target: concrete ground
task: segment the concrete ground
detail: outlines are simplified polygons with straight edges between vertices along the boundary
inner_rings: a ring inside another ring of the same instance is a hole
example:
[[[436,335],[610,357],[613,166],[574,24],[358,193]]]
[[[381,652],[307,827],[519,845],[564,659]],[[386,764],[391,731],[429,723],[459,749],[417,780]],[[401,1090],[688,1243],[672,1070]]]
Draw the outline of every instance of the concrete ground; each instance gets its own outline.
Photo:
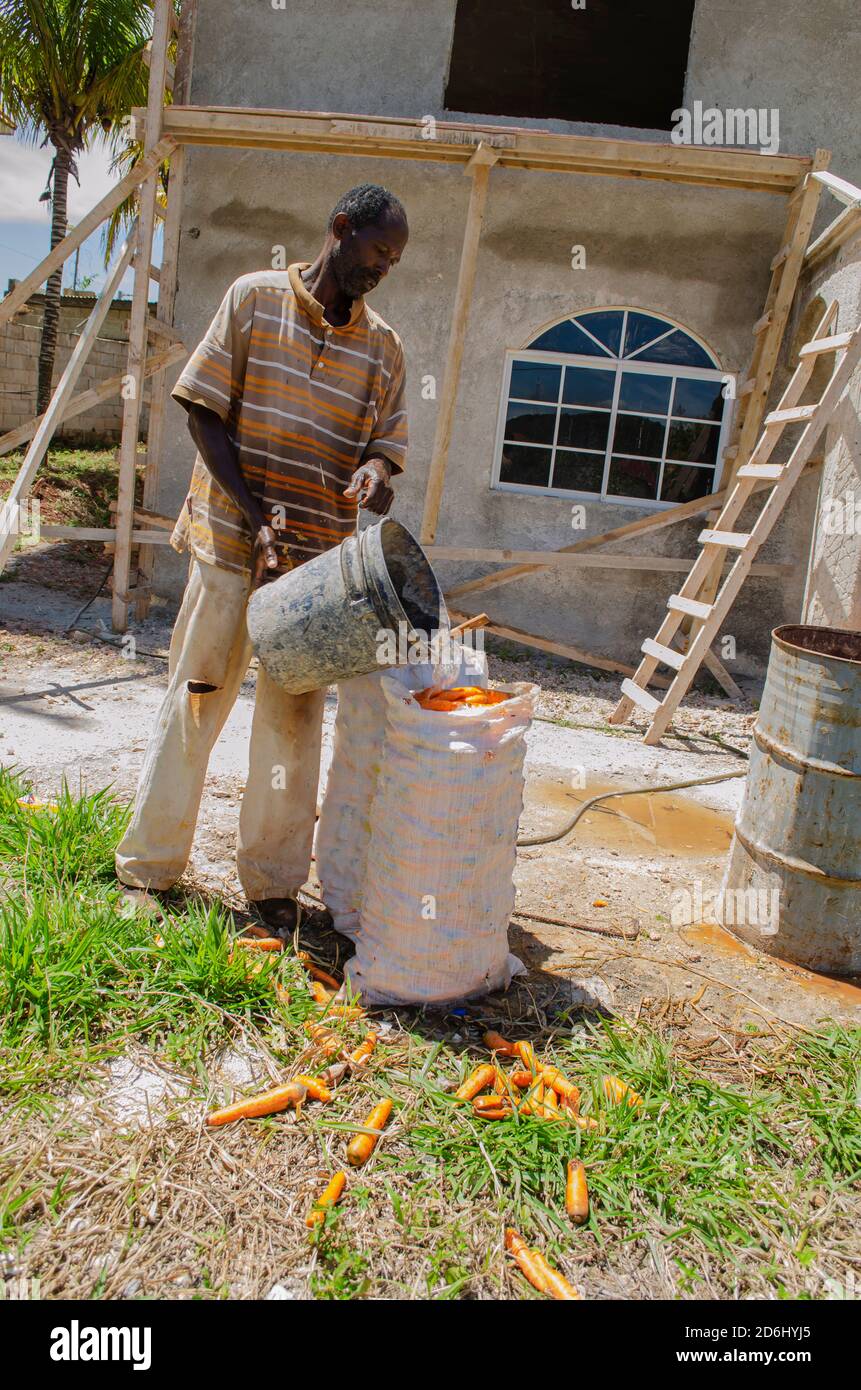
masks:
[[[745,781],[737,779],[666,795],[621,798],[587,813],[570,836],[554,844],[520,849],[517,870],[517,911],[512,922],[511,945],[530,970],[527,983],[537,994],[599,1004],[616,1012],[717,1037],[753,1026],[769,1030],[787,1023],[813,1027],[827,1017],[861,1024],[861,988],[794,969],[741,945],[725,930],[699,921],[695,905],[718,887]],[[63,779],[90,792],[109,785],[120,800],[132,797],[147,738],[164,689],[171,611],[156,606],[150,620],[131,629],[134,644],[119,645],[109,630],[109,598],[99,596],[80,617],[81,595],[16,581],[13,575],[0,590],[0,761],[27,771],[38,794],[49,795]],[[693,696],[681,722],[686,734],[657,749],[644,746],[637,732],[610,730],[605,721],[616,695],[615,683],[513,661],[510,655],[489,659],[492,679],[537,679],[547,693],[528,739],[525,802],[520,837],[551,833],[564,825],[584,799],[604,791],[662,785],[744,768],[739,754],[703,736],[715,727],[741,753],[748,747],[753,708],[721,715],[718,701]],[[236,902],[241,899],[233,851],[253,704],[254,674],[252,670],[212,755],[187,882]],[[326,701],[321,789],[330,761],[335,696]],[[691,920],[682,921],[680,904],[691,901]],[[308,891],[319,891],[312,874]]]

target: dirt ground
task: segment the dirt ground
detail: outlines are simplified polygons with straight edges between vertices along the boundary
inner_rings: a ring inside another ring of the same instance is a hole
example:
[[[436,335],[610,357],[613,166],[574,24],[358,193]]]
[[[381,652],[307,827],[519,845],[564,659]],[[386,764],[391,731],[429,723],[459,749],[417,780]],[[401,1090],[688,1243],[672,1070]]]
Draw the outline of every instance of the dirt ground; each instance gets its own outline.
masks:
[[[554,844],[520,849],[517,872],[517,909],[511,925],[511,947],[529,969],[529,986],[632,1018],[652,1018],[707,1035],[770,1021],[816,1027],[825,1017],[856,1026],[861,1019],[861,987],[804,972],[744,946],[725,930],[696,920],[679,923],[679,898],[717,891],[745,781],[739,778],[681,792],[617,799],[584,815],[572,835]],[[48,795],[62,780],[90,791],[109,785],[120,800],[132,798],[146,742],[164,687],[172,610],[159,604],[123,645],[110,631],[109,599],[102,593],[80,614],[101,573],[101,560],[69,557],[73,547],[54,546],[18,559],[0,589],[0,762],[28,771],[38,792]],[[617,698],[616,681],[538,661],[490,655],[492,679],[536,679],[543,691],[538,720],[529,735],[521,837],[551,833],[564,825],[584,799],[608,790],[657,786],[743,769],[756,707],[694,693],[678,716],[679,733],[659,748],[646,747],[636,731],[611,729],[605,721]],[[253,668],[211,759],[186,887],[200,887],[238,906],[242,899],[234,862],[234,839],[244,778],[254,690]],[[320,795],[329,765],[336,700],[333,690],[326,701]],[[320,892],[313,873],[307,887],[312,899]]]

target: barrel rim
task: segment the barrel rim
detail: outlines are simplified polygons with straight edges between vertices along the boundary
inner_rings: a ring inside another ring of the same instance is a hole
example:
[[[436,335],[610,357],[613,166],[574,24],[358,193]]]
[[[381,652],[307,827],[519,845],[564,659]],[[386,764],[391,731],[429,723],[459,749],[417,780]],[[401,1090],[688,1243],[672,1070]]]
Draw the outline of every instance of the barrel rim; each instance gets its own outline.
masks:
[[[861,666],[861,634],[856,630],[835,628],[829,626],[810,624],[782,624],[772,630],[772,641],[784,652],[822,658],[831,661],[838,661],[848,666]],[[793,641],[785,634],[803,632],[828,634],[836,638],[847,637],[859,644],[859,657],[843,656],[807,645],[799,641]]]

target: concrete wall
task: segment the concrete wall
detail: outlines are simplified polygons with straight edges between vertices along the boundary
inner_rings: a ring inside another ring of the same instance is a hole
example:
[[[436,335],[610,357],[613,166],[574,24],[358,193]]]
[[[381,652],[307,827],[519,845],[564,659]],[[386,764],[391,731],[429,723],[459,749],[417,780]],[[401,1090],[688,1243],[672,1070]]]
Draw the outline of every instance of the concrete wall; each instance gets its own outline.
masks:
[[[494,491],[489,488],[505,350],[524,345],[546,321],[589,307],[626,304],[667,314],[706,339],[727,371],[740,371],[750,353],[750,326],[759,317],[787,209],[779,197],[643,181],[494,170],[438,539],[441,544],[552,548],[582,537],[570,530],[570,502]],[[176,326],[188,343],[198,340],[229,281],[248,270],[269,265],[273,245],[284,244],[290,259],[313,258],[331,205],[345,188],[362,180],[384,181],[405,201],[413,230],[407,255],[371,300],[403,336],[408,359],[411,454],[408,475],[398,483],[396,515],[417,528],[434,429],[436,402],[421,399],[421,379],[429,374],[441,382],[469,185],[461,170],[391,161],[195,149],[189,152]],[[241,25],[229,0],[207,0],[199,19],[191,100],[203,103],[446,117],[442,104],[455,0],[436,0],[411,8],[397,0],[329,0],[322,24],[320,7],[298,0],[282,12],[265,5],[243,7]],[[854,6],[846,0],[822,0],[807,45],[808,84],[799,84],[771,39],[772,28],[791,44],[784,3],[770,0],[753,17],[734,0],[720,7],[700,4],[695,21],[686,99],[736,105],[787,103],[781,110],[782,150],[805,153],[832,139],[850,145],[848,126],[835,106],[835,86],[853,81],[855,37],[835,46],[833,32],[853,27]],[[657,629],[672,582],[640,572],[583,571],[578,578],[539,577],[486,594],[482,603],[498,620],[634,662],[643,637]],[[759,671],[767,656],[769,627],[799,615],[804,575],[796,569],[788,581],[749,580],[727,626],[737,643],[736,672]],[[808,546],[817,485],[802,484],[761,558],[794,564]],[[193,457],[180,409],[170,406],[160,510],[179,509]],[[692,556],[700,522],[638,541],[630,552]],[[588,503],[586,535],[642,516],[636,505]],[[178,593],[185,567],[161,553],[158,582],[166,592]],[[481,571],[474,566],[439,566],[447,584]],[[585,245],[587,269],[571,270],[570,247]],[[591,134],[595,127],[547,121],[545,127]],[[625,132],[638,138],[667,139],[660,132]],[[817,63],[832,69],[821,85]]]
[[[824,460],[803,617],[805,622],[861,631],[861,374],[858,370],[826,433],[824,443]],[[839,305],[837,331],[847,331],[861,321],[861,238],[854,240],[805,282],[799,306],[814,298],[827,304],[836,299]]]
[[[44,296],[36,295],[9,321],[0,326],[0,434],[25,424],[35,416],[39,353]],[[80,376],[75,394],[82,393],[125,371],[128,349],[128,318],[130,303],[119,302],[112,305]],[[83,445],[118,442],[121,434],[122,400],[118,391],[116,396],[102,402],[91,410],[74,417],[59,429],[55,438],[66,444]],[[55,386],[66,365],[94,303],[94,296],[64,296],[61,309],[54,377]],[[145,431],[147,412],[145,405],[142,425]]]

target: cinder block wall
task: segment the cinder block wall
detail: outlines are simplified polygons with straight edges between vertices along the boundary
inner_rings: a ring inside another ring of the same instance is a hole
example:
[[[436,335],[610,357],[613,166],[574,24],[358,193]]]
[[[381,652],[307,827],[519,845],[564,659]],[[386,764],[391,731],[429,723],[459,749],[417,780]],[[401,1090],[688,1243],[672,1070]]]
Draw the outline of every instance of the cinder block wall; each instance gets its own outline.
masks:
[[[43,296],[35,296],[11,322],[0,325],[0,435],[26,423],[35,416]],[[128,347],[127,337],[128,305],[123,301],[112,306],[79,378],[74,394],[82,393],[125,371]],[[101,402],[93,409],[72,418],[59,428],[55,438],[63,443],[81,445],[118,442],[121,434],[122,399],[119,393]],[[72,304],[62,304],[54,378],[56,385],[67,363],[94,302],[91,296],[83,296]],[[147,409],[143,407],[143,432],[146,427]]]

